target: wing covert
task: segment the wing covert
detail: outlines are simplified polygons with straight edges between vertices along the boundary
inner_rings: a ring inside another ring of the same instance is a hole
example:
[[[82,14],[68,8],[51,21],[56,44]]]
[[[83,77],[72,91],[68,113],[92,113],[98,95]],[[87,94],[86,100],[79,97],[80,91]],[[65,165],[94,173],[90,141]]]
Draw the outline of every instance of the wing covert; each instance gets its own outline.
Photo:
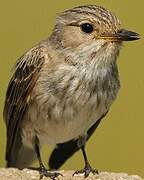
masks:
[[[16,63],[14,73],[9,83],[8,88],[6,94],[5,104],[4,111],[4,118],[6,123],[7,129],[7,142],[6,155],[6,159],[9,160],[9,157],[13,150],[13,148],[17,134],[19,130],[19,126],[21,122],[28,107],[30,97],[30,93],[34,86],[39,76],[39,72],[45,60],[45,58],[44,47],[41,45],[39,45],[33,48],[21,57]]]

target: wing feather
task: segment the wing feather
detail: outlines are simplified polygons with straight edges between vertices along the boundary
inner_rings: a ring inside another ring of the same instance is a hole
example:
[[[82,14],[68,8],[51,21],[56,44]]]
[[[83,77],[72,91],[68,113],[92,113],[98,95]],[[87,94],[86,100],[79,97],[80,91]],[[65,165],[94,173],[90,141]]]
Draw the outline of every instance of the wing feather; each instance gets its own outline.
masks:
[[[6,123],[7,129],[7,143],[6,154],[6,158],[9,162],[10,157],[12,153],[15,142],[17,137],[17,133],[19,130],[20,124],[23,119],[29,103],[29,97],[30,93],[34,86],[39,76],[39,72],[45,60],[45,53],[44,49],[45,47],[41,45],[39,45],[33,48],[21,57],[17,62],[15,68],[14,73],[9,83],[7,91],[6,96],[4,111],[4,118]]]

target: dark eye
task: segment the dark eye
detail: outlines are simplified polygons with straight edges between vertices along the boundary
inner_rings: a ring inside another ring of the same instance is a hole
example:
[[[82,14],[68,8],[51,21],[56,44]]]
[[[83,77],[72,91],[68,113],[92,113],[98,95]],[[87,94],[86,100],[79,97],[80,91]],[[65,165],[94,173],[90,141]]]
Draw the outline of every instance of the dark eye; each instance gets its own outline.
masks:
[[[85,23],[81,25],[81,30],[86,33],[92,33],[94,29],[92,25],[88,23]]]

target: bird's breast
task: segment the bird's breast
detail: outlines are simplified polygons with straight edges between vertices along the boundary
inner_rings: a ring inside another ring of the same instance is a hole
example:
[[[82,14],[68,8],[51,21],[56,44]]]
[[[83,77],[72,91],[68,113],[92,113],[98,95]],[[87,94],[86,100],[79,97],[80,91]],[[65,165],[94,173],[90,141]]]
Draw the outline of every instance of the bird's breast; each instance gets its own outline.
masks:
[[[41,77],[36,85],[36,87],[33,92],[33,98],[29,107],[27,120],[23,121],[24,126],[23,130],[26,137],[29,132],[26,132],[30,123],[31,131],[35,133],[39,138],[41,143],[48,144],[56,144],[65,142],[78,137],[86,133],[91,126],[100,118],[107,112],[110,106],[116,97],[119,87],[119,82],[116,72],[110,72],[110,74],[105,70],[99,70],[99,78],[97,74],[87,75],[83,76],[84,71],[79,74],[73,73],[71,74],[66,72],[67,76],[63,73],[58,74],[57,78],[53,75],[54,76]]]

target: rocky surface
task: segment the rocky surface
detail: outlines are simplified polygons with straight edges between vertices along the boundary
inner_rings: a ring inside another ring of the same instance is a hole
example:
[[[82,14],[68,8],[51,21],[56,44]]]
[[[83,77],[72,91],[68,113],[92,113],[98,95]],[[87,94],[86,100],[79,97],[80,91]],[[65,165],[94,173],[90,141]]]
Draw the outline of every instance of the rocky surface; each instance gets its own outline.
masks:
[[[39,172],[37,171],[26,169],[20,170],[13,168],[5,169],[7,168],[1,168],[0,171],[0,180],[39,180]],[[104,172],[100,172],[99,175],[92,175],[92,174],[85,180],[144,180],[144,179],[137,175],[129,175],[125,173],[116,173]],[[63,174],[63,177],[59,176],[59,180],[81,180],[85,178],[81,175],[77,175],[73,177],[72,174],[75,172],[71,171],[59,171],[59,173]],[[44,177],[43,180],[47,180],[51,178],[48,178]]]

